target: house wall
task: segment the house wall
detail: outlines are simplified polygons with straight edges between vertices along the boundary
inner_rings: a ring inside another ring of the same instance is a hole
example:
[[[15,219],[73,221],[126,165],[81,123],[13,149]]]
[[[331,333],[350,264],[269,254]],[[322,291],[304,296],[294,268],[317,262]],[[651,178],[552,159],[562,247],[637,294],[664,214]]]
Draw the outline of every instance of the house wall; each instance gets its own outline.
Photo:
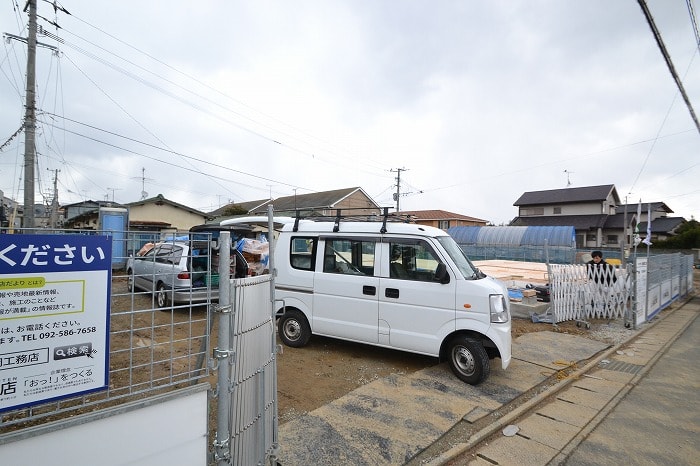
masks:
[[[528,206],[519,206],[519,216],[546,216],[569,215],[594,215],[605,214],[612,215],[616,213],[617,207],[613,196],[609,196],[605,201],[584,202],[567,204],[559,204]],[[534,209],[538,213],[533,213]]]
[[[188,230],[193,226],[203,224],[206,220],[206,216],[193,213],[166,203],[160,205],[154,204],[136,205],[130,206],[130,221],[157,222],[171,223],[172,227],[178,230]]]
[[[429,226],[437,228],[441,228],[440,226],[441,222],[449,221],[449,225],[442,229],[446,231],[448,228],[464,226],[485,226],[487,222],[483,222],[471,221],[460,219],[416,219],[415,222],[416,224]]]
[[[532,206],[520,206],[519,211],[519,216],[525,217],[534,216],[546,216],[569,215],[596,215],[604,213],[604,206],[599,202],[591,202],[589,203],[563,204],[559,204]],[[559,209],[559,213],[555,213],[555,209]]]
[[[354,214],[359,215],[377,213],[377,205],[372,200],[365,196],[362,191],[356,191],[335,205],[338,208],[345,208],[362,209],[366,208],[369,210],[361,210],[353,212]]]

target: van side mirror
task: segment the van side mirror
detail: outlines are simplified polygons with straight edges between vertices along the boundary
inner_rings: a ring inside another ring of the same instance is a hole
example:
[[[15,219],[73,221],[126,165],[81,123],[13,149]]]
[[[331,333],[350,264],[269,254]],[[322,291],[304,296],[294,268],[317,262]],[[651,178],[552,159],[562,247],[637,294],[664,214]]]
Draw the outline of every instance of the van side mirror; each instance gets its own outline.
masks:
[[[443,263],[439,263],[437,266],[434,279],[442,284],[446,284],[450,282],[450,277],[447,271],[447,266]]]

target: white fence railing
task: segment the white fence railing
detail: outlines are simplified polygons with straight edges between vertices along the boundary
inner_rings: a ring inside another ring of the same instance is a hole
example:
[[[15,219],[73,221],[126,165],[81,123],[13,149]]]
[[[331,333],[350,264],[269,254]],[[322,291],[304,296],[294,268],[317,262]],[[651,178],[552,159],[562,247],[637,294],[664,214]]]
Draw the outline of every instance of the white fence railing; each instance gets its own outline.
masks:
[[[586,265],[566,265],[550,264],[549,271],[551,290],[552,311],[555,322],[574,320],[580,321],[595,318],[601,318],[614,319],[624,317],[630,309],[630,297],[631,283],[626,269],[613,268],[605,269],[597,276],[593,276]]]
[[[549,264],[548,269],[551,291],[551,305],[549,310],[555,323],[571,320],[581,321],[598,318],[609,319],[625,318],[627,322],[640,323],[651,318],[674,301],[687,295],[693,288],[693,256],[675,253],[669,254],[638,257],[627,264],[627,268],[613,267],[592,274],[590,268],[585,264],[564,265],[558,264]]]
[[[159,307],[155,289],[129,289],[135,274],[128,274],[128,265],[124,268],[112,267],[109,285],[109,314],[103,320],[109,341],[109,353],[106,359],[109,383],[104,389],[81,395],[39,402],[28,406],[0,410],[0,450],[8,451],[18,446],[21,440],[42,442],[43,436],[55,431],[70,432],[71,426],[103,421],[101,425],[120,426],[116,413],[133,412],[151,407],[158,402],[193,394],[185,403],[204,403],[196,412],[217,413],[209,417],[207,431],[209,447],[194,464],[238,465],[274,463],[277,446],[277,395],[275,324],[271,299],[272,277],[268,275],[231,280],[221,273],[219,291],[228,290],[227,306],[215,306],[212,280],[206,280],[195,288],[194,280],[187,292],[206,290],[206,300],[194,302],[166,300],[164,306]],[[146,240],[158,242],[158,232],[122,232],[121,240],[134,245],[136,251]],[[17,231],[24,235],[81,235],[78,231],[42,231]],[[184,433],[189,432],[201,439],[201,425],[186,423],[177,426]],[[0,340],[0,354],[12,352],[13,341],[5,337]],[[19,325],[17,320],[0,319],[0,330]],[[186,259],[211,262],[211,256],[200,252]],[[226,343],[222,346],[222,334],[211,335],[216,323],[221,328],[223,323]],[[210,236],[203,250],[219,249],[220,244],[212,243]],[[5,249],[15,235],[0,234]],[[116,434],[108,426],[104,440],[112,442]],[[217,437],[221,421],[226,424],[225,439]],[[113,257],[111,262],[129,264],[129,257]],[[55,462],[67,462],[69,458],[55,452]],[[111,232],[90,231],[83,234],[111,236]],[[208,383],[214,387],[207,396],[201,396],[209,387]],[[6,370],[0,373],[0,383],[10,371]],[[225,379],[213,380],[223,372],[227,373]],[[162,280],[174,282],[174,275]],[[142,276],[155,283],[155,277]],[[118,462],[123,457],[116,455],[113,461]],[[224,265],[219,270],[231,271]],[[188,410],[195,411],[190,404]]]

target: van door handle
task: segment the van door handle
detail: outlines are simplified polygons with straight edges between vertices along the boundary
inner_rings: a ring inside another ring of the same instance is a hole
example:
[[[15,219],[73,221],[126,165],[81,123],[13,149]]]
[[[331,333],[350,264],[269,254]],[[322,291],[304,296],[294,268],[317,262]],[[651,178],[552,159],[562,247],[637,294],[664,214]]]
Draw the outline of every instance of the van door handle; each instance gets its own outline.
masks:
[[[386,288],[385,292],[385,296],[388,298],[399,298],[399,290],[395,288]]]
[[[365,285],[364,287],[363,285],[363,294],[372,296],[376,295],[376,287],[374,286],[369,286]]]

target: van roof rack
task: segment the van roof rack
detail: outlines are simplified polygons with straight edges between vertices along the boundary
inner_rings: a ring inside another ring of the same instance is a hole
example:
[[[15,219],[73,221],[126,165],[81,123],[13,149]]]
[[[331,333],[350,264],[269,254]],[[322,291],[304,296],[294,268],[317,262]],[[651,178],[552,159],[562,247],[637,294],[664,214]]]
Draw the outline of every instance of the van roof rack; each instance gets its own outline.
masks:
[[[384,234],[387,230],[386,228],[387,222],[413,223],[413,217],[409,215],[399,215],[395,213],[389,213],[389,207],[373,208],[368,208],[346,208],[336,209],[335,215],[329,215],[312,211],[295,210],[294,223],[293,231],[298,231],[299,221],[303,219],[321,222],[334,222],[333,232],[339,232],[341,221],[348,222],[374,222],[381,223],[380,233]],[[360,211],[363,213],[351,213]],[[372,212],[377,210],[377,213]]]

